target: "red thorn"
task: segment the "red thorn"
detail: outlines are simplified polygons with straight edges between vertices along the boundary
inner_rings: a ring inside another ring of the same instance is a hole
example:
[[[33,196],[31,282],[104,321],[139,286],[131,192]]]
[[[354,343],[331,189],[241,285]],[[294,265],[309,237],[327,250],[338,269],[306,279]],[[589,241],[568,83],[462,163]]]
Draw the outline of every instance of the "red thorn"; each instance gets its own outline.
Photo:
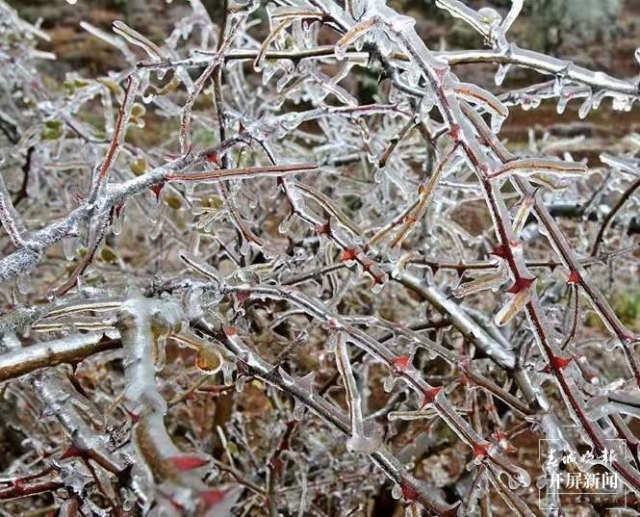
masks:
[[[408,502],[412,502],[417,500],[419,495],[417,490],[410,486],[402,483],[401,487],[403,499]]]
[[[512,445],[507,439],[506,434],[500,431],[496,431],[492,436],[503,450],[508,453],[513,453],[517,452],[517,448]]]
[[[155,195],[156,196],[156,200],[159,200],[161,192],[164,186],[164,182],[162,182],[150,187],[150,189]]]
[[[223,326],[223,330],[226,336],[230,337],[238,335],[238,331],[236,327],[232,326]]]
[[[284,462],[281,458],[277,457],[275,457],[270,461],[269,465],[272,470],[277,474],[281,474],[284,468]]]
[[[393,359],[392,363],[395,369],[399,371],[406,371],[411,362],[410,356],[406,355],[402,355],[404,356],[399,356]]]
[[[497,441],[506,440],[506,434],[499,430],[496,430],[492,435],[495,439]]]
[[[503,446],[503,448],[505,452],[511,454],[511,453],[515,453],[519,450],[509,442],[505,442]]]
[[[388,279],[388,275],[378,267],[376,263],[373,261],[368,260],[368,261],[362,263],[364,270],[370,274],[374,281],[374,285],[384,285]]]
[[[335,318],[329,318],[325,323],[326,327],[331,330],[336,330],[340,328],[340,324],[338,322]]]
[[[202,467],[208,464],[210,462],[206,459],[201,457],[185,455],[186,456],[174,456],[169,458],[168,460],[172,465],[175,468],[179,471],[182,472]]]
[[[207,510],[212,507],[220,503],[226,496],[227,492],[223,490],[209,490],[203,491],[200,495],[200,500],[203,505],[205,510]]]
[[[434,401],[436,397],[442,389],[442,386],[437,386],[439,387],[434,387],[428,390],[425,394],[422,405],[423,408]]]
[[[567,283],[570,284],[578,284],[581,282],[581,278],[580,274],[576,271],[572,270],[568,278]]]
[[[344,262],[354,260],[357,258],[357,250],[353,248],[349,248],[344,250],[340,257],[340,261]]]
[[[456,124],[453,124],[447,133],[447,135],[451,137],[454,141],[458,142],[460,139],[460,126]]]
[[[314,229],[317,234],[330,234],[331,232],[330,220],[327,220],[326,222],[322,224],[315,227]]]
[[[74,445],[72,445],[62,454],[61,459],[76,458],[82,456],[83,456],[83,451],[82,451],[77,447]]]
[[[486,442],[482,442],[484,443],[474,443],[473,446],[473,452],[474,458],[482,458],[487,456],[488,454],[488,447],[490,445]]]
[[[532,285],[536,278],[519,277],[507,291],[508,293],[516,294],[527,289]]]
[[[206,160],[211,163],[216,164],[220,163],[219,162],[219,157],[217,153],[215,152],[211,152],[213,153],[208,153],[206,156]]]
[[[573,357],[564,358],[557,356],[551,356],[550,361],[551,365],[554,370],[558,370],[560,371],[564,370],[573,359]]]
[[[372,273],[372,281],[373,279],[372,287],[374,287],[377,285],[384,286],[388,278],[387,275],[373,275]]]
[[[250,292],[241,291],[236,294],[237,302],[241,305],[250,298]]]
[[[493,255],[503,259],[506,259],[508,256],[508,250],[507,246],[503,245],[499,245],[493,249],[490,253],[490,255]]]

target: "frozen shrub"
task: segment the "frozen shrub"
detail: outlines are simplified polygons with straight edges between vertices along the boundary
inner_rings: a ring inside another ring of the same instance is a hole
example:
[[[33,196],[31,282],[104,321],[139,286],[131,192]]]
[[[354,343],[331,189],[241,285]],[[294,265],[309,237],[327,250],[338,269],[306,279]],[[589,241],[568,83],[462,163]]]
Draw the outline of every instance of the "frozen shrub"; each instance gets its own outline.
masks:
[[[639,85],[512,45],[508,33],[524,2],[513,0],[508,10],[473,9],[455,0],[437,0],[438,9],[469,24],[485,40],[486,48],[454,51],[428,49],[414,31],[414,20],[377,0],[292,0],[228,2],[222,19],[211,20],[199,0],[190,0],[191,10],[160,43],[118,20],[110,33],[83,22],[83,29],[118,49],[130,65],[98,79],[71,73],[60,86],[39,74],[37,40],[48,36],[0,2],[0,117],[2,165],[0,189],[2,315],[0,319],[1,445],[0,498],[4,514],[133,515],[446,515],[557,514],[565,503],[549,483],[569,468],[553,458],[589,451],[621,489],[598,500],[589,490],[582,503],[599,511],[636,503],[640,482],[636,417],[640,406],[637,321],[615,301],[620,292],[634,301],[638,275],[638,135],[632,134],[598,161],[574,158],[570,152],[580,138],[561,139],[533,132],[526,150],[500,139],[510,109],[555,104],[560,114],[571,100],[583,119],[594,109],[632,110]],[[478,62],[493,64],[504,95],[458,80],[457,69]],[[508,89],[508,71],[519,66],[540,72],[540,83]]]

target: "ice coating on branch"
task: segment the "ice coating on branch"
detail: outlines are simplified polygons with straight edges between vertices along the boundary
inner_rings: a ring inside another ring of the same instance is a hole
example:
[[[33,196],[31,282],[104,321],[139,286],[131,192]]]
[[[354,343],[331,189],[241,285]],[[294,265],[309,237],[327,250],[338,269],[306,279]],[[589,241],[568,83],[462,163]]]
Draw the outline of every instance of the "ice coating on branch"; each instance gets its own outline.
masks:
[[[495,324],[499,326],[503,326],[510,322],[523,308],[531,299],[531,289],[534,289],[533,284],[523,288],[510,297],[503,307],[499,310],[494,319]]]
[[[158,340],[174,330],[182,320],[182,312],[179,306],[173,302],[166,302],[134,296],[122,304],[118,312],[118,328],[121,334],[125,351],[125,378],[127,385],[125,397],[130,404],[133,411],[140,411],[149,406],[163,414],[166,409],[166,403],[155,387],[155,363],[157,359],[157,352],[156,347],[163,346]]]
[[[587,117],[593,107],[593,96],[591,92],[589,92],[586,97],[583,103],[580,107],[578,112],[579,118],[583,119]]]
[[[466,282],[457,287],[453,292],[454,297],[462,298],[486,290],[496,290],[509,279],[505,270],[494,275],[490,275]]]
[[[0,359],[5,411],[14,420],[36,455],[17,456],[0,476],[0,496],[59,477],[89,501],[80,503],[57,485],[39,497],[18,497],[9,503],[27,507],[53,497],[62,510],[108,515],[110,500],[131,514],[229,515],[242,487],[208,486],[219,478],[245,480],[243,505],[260,504],[269,514],[306,515],[318,501],[332,514],[366,507],[383,482],[390,482],[408,514],[453,515],[435,491],[410,475],[433,424],[447,433],[470,472],[444,489],[462,500],[479,499],[489,485],[515,513],[528,515],[527,478],[499,434],[525,429],[537,441],[569,428],[561,448],[601,447],[615,431],[631,452],[634,443],[626,416],[637,414],[634,386],[640,382],[634,349],[637,338],[618,304],[633,279],[638,138],[630,134],[587,170],[580,141],[587,126],[530,127],[528,142],[507,141],[503,128],[510,106],[533,111],[547,98],[586,117],[593,108],[631,110],[638,95],[637,84],[516,46],[519,34],[510,32],[524,2],[517,0],[476,10],[467,2],[440,0],[436,4],[477,32],[486,46],[453,51],[445,34],[439,49],[427,47],[410,19],[382,1],[290,1],[267,5],[267,20],[258,1],[232,1],[209,14],[199,0],[191,0],[168,37],[151,37],[146,27],[115,22],[115,35],[83,24],[96,37],[124,53],[127,66],[95,81],[73,72],[59,89],[51,89],[32,59],[48,58],[33,46],[46,32],[23,23],[0,1],[0,64],[7,93],[0,107],[3,182],[0,216],[7,248],[0,269],[6,303],[0,318],[5,353]],[[471,63],[486,63],[503,87],[460,82],[455,75]],[[624,460],[612,469],[637,489],[640,474]],[[38,376],[54,370],[69,386],[59,397],[56,383]],[[526,68],[514,90],[503,79],[510,69]],[[38,474],[51,461],[57,469],[23,484],[16,476]],[[70,289],[64,293],[48,285],[58,277]],[[126,295],[127,285],[142,289],[144,297]],[[99,471],[88,477],[85,454]],[[459,514],[472,513],[476,501],[470,501]],[[559,416],[552,426],[545,420],[552,410]],[[140,87],[127,84],[133,69]],[[200,451],[215,451],[214,464]],[[36,381],[12,380],[30,374]],[[381,422],[388,434],[375,433]]]
[[[349,410],[351,425],[350,435],[346,445],[348,450],[352,452],[357,452],[370,453],[376,450],[379,446],[379,441],[372,437],[365,435],[365,431],[362,410],[362,401],[359,390],[353,372],[347,349],[346,341],[339,337],[336,349],[336,362],[338,370],[342,377],[346,394],[346,399]]]

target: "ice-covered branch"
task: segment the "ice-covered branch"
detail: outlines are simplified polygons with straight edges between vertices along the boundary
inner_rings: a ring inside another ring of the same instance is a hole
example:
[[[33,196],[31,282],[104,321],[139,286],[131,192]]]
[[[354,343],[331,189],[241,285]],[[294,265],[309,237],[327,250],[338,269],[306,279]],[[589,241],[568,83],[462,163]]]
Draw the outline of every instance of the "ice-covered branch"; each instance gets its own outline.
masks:
[[[89,356],[106,351],[116,349],[121,346],[120,341],[116,336],[108,337],[100,332],[74,335],[60,339],[36,344],[22,348],[0,355],[0,382],[14,379],[32,372],[38,369],[55,366],[59,364],[77,364]]]
[[[117,327],[120,333],[124,352],[125,384],[124,403],[135,418],[133,433],[136,449],[158,483],[165,483],[169,486],[165,495],[172,504],[193,511],[197,508],[208,510],[210,506],[215,507],[216,515],[225,515],[239,494],[238,490],[226,491],[209,489],[192,470],[207,463],[205,459],[198,461],[188,461],[188,457],[176,446],[167,431],[164,421],[167,403],[157,388],[155,379],[157,366],[162,366],[165,353],[164,348],[167,335],[178,329],[183,318],[181,308],[174,302],[133,297],[122,304],[118,312]]]
[[[637,415],[640,363],[634,350],[640,338],[635,324],[637,252],[638,135],[630,134],[594,161],[592,145],[531,127],[527,143],[508,132],[517,107],[546,110],[545,99],[556,99],[559,114],[571,99],[581,99],[580,118],[597,109],[632,110],[639,96],[637,83],[516,46],[523,0],[475,9],[468,1],[438,0],[435,5],[476,30],[488,49],[437,50],[427,47],[413,19],[380,0],[275,0],[260,11],[260,2],[225,2],[208,13],[200,0],[191,0],[189,9],[166,8],[176,27],[160,40],[143,26],[115,21],[111,33],[83,22],[80,27],[124,57],[122,68],[95,79],[74,68],[56,88],[38,67],[40,29],[24,23],[0,0],[0,143],[2,158],[0,185],[0,293],[0,380],[3,384],[1,438],[15,444],[0,479],[0,498],[15,497],[11,512],[51,499],[59,513],[139,515],[346,514],[387,499],[385,478],[406,514],[487,515],[506,505],[523,515],[537,514],[529,482],[539,469],[519,465],[537,439],[556,441],[545,449],[551,455],[587,448],[601,455],[615,436],[621,455],[606,467],[632,492],[640,493],[637,441],[630,418]],[[546,75],[544,82],[512,88],[505,77],[516,66]],[[462,82],[456,71],[478,62],[497,66],[493,91],[477,66]],[[243,486],[249,489],[240,509],[234,506]],[[547,477],[560,472],[549,463],[540,466]],[[516,457],[512,441],[525,450]]]

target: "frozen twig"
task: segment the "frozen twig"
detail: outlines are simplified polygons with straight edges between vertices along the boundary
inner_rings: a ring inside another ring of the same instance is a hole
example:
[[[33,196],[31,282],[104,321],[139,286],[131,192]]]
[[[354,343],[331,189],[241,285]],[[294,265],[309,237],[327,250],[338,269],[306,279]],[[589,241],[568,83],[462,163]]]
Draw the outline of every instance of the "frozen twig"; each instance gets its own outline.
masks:
[[[203,507],[215,506],[226,507],[234,502],[239,494],[237,490],[228,492],[211,490],[204,485],[190,469],[206,464],[206,460],[196,461],[184,461],[185,455],[174,443],[165,428],[164,417],[168,405],[155,386],[156,364],[165,354],[163,347],[167,334],[178,329],[182,316],[180,307],[172,302],[134,297],[123,303],[118,312],[117,328],[120,332],[124,354],[126,390],[124,396],[126,406],[137,418],[133,429],[134,441],[138,452],[157,482],[169,484],[167,496],[172,504],[187,508]],[[215,493],[220,495],[216,498],[210,497]]]

